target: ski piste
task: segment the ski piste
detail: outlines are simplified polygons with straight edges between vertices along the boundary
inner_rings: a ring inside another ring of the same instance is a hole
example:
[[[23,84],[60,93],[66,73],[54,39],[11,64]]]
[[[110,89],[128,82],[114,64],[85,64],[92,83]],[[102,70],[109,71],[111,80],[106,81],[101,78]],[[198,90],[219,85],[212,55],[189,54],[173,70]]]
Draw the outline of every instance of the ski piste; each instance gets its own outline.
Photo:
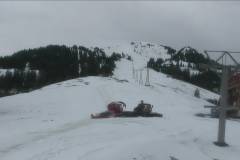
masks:
[[[214,99],[218,99],[219,95],[199,87],[200,94],[200,98],[193,97],[194,92],[197,86],[172,78],[160,72],[156,72],[150,69],[149,72],[151,87],[139,84],[132,76],[132,62],[136,70],[146,65],[150,57],[158,57],[157,53],[146,58],[145,52],[138,54],[133,52],[127,47],[124,52],[132,56],[133,61],[122,59],[116,63],[116,68],[112,77],[91,76],[78,78],[53,84],[32,92],[6,97],[0,99],[0,126],[1,130],[0,137],[0,154],[1,160],[64,160],[68,159],[89,160],[101,159],[106,160],[169,160],[174,157],[180,160],[238,160],[240,156],[240,138],[239,140],[240,126],[238,121],[227,121],[227,127],[228,131],[226,140],[231,145],[225,149],[216,147],[213,143],[217,136],[217,120],[212,118],[202,118],[194,115],[198,113],[209,113],[209,110],[203,107],[205,105],[210,105],[205,99],[209,98]],[[113,118],[91,119],[90,113],[100,113],[105,110],[108,103],[117,100],[125,102],[127,106],[126,110],[133,111],[135,106],[141,99],[154,105],[154,112],[158,112],[163,114],[163,118],[153,117]],[[118,53],[122,53],[120,45]],[[141,77],[145,77],[146,71]],[[111,47],[113,51],[116,49]],[[160,51],[164,56],[164,52]]]

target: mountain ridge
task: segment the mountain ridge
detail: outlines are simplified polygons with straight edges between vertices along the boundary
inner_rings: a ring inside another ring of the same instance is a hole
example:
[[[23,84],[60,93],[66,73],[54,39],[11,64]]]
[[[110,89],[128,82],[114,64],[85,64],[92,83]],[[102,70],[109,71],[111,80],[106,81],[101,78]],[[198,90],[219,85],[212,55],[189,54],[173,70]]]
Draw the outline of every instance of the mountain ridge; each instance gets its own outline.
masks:
[[[157,44],[145,42],[129,42],[131,43],[126,43],[109,46],[87,47],[74,45],[70,47],[63,45],[49,45],[45,47],[41,47],[32,49],[27,49],[17,52],[10,56],[0,57],[0,78],[1,84],[0,88],[11,91],[2,91],[4,96],[4,92],[16,92],[16,90],[30,90],[33,88],[38,88],[53,83],[73,78],[79,77],[99,75],[109,76],[113,74],[113,71],[116,66],[115,63],[122,58],[124,58],[130,61],[134,62],[132,68],[137,69],[137,70],[147,66],[153,69],[183,80],[187,80],[192,83],[193,81],[189,81],[190,77],[201,74],[202,70],[199,69],[199,63],[206,63],[209,61],[202,54],[197,52],[196,50],[189,47],[185,47],[177,51],[171,47],[160,44]],[[30,66],[29,73],[24,72],[27,64]],[[194,84],[200,85],[197,81],[198,77],[194,79]],[[200,84],[201,88],[206,86]],[[214,88],[207,88],[212,90]],[[211,85],[210,83],[207,87]]]

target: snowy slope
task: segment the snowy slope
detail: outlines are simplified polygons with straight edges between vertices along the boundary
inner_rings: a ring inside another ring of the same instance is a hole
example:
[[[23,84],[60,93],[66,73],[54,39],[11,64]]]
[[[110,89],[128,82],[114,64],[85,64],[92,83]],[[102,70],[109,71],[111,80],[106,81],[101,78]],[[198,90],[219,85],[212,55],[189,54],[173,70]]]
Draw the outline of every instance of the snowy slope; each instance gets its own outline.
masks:
[[[203,98],[217,98],[217,95],[206,90],[200,89],[201,99],[193,98],[193,92],[197,87],[181,81],[170,78],[163,74],[150,70],[150,80],[151,86],[147,87],[138,83],[133,77],[132,72],[132,67],[138,68],[144,67],[148,56],[133,52],[131,48],[123,48],[122,50],[126,49],[127,53],[132,56],[133,62],[123,59],[117,63],[117,67],[113,77],[88,77],[75,79],[51,85],[33,92],[6,97],[0,99],[0,126],[1,130],[0,135],[0,160],[95,160],[99,159],[110,160],[170,160],[176,158],[179,160],[238,160],[240,155],[240,126],[238,121],[227,120],[227,129],[226,138],[230,146],[226,148],[222,148],[215,146],[212,142],[216,139],[217,123],[217,119],[195,117],[195,113],[206,113],[209,111],[202,107],[208,103]],[[164,118],[117,118],[96,120],[90,119],[89,114],[104,111],[108,103],[114,100],[120,100],[126,102],[128,110],[132,110],[141,99],[154,105],[154,111],[163,113]],[[145,77],[146,71],[144,69],[141,76]],[[150,56],[155,55],[149,51]]]
[[[125,43],[115,44],[111,44],[111,46],[100,45],[99,47],[102,48],[107,55],[111,55],[113,52],[122,54],[123,53],[132,57],[134,61],[135,68],[138,69],[143,68],[141,67],[146,66],[150,58],[156,58],[154,59],[160,58],[164,59],[162,60],[169,59],[171,55],[167,54],[167,50],[160,44],[157,44],[145,42],[132,42],[130,43]]]
[[[147,57],[148,59],[151,58],[160,58],[165,59],[170,58],[170,55],[167,54],[167,51],[162,45],[158,44],[151,43],[145,42],[133,42],[129,43],[123,43],[106,47],[107,46],[101,46],[105,51],[106,52],[111,54],[112,52],[123,53],[129,54],[134,56],[136,59],[136,55],[141,55],[141,58],[143,58]]]

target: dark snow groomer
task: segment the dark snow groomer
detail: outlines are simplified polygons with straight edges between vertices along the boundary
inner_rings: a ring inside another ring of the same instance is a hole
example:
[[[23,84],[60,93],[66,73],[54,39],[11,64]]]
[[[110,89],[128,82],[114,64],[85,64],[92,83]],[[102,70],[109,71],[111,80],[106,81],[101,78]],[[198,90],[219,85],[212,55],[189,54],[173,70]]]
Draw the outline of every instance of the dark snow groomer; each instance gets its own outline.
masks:
[[[145,104],[143,100],[141,100],[141,102],[137,105],[138,106],[134,108],[134,111],[124,111],[121,113],[115,116],[118,117],[162,117],[162,114],[156,112],[152,112],[153,105],[146,103]]]
[[[135,109],[134,107],[134,112],[138,113],[139,114],[148,114],[152,112],[152,110],[153,106],[150,104],[144,103],[144,102],[142,99],[141,101]]]

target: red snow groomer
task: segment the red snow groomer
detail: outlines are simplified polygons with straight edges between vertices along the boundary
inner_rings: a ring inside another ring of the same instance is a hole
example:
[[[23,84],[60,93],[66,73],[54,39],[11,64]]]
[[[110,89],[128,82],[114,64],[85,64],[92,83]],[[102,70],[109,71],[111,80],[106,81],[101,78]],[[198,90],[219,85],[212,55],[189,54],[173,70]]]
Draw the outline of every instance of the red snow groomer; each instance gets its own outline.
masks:
[[[125,107],[126,109],[126,104],[123,102],[119,101],[115,101],[110,103],[107,105],[107,111],[101,113],[95,114],[91,114],[91,118],[106,118],[115,117],[117,115],[121,114],[123,111]]]
[[[124,102],[118,101],[116,102],[112,102],[109,104],[107,106],[108,111],[114,114],[117,114],[122,113],[124,108],[126,108],[126,104]]]

